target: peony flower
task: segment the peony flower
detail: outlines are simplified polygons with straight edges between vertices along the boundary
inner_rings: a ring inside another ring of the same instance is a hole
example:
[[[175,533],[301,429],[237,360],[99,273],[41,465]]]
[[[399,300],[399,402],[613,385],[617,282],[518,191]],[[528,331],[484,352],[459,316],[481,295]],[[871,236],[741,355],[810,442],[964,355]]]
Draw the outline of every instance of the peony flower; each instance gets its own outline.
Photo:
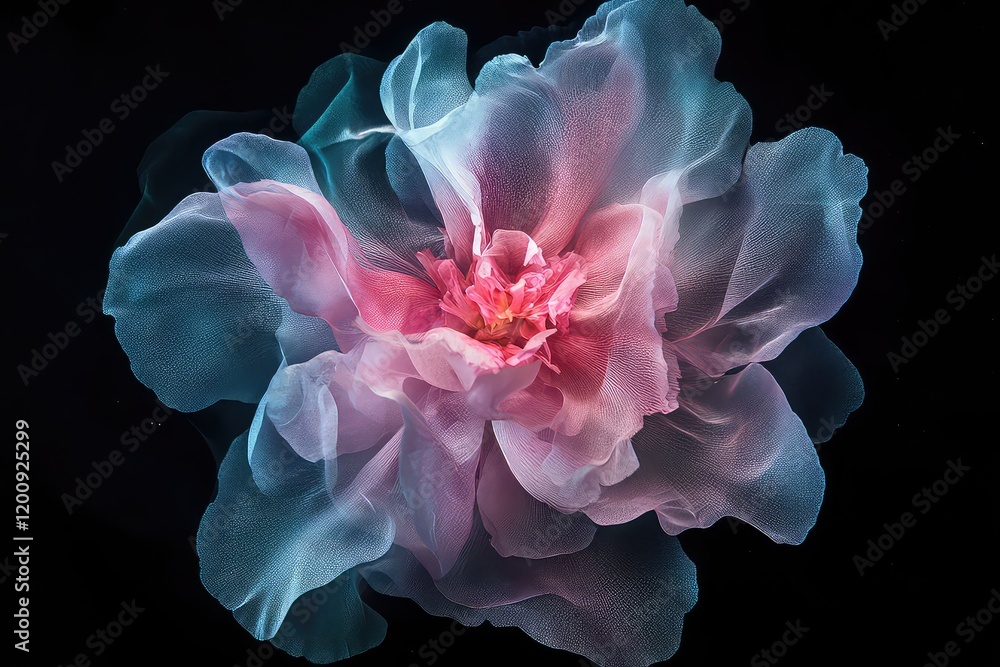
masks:
[[[105,305],[137,377],[172,408],[193,412],[226,400],[258,405],[249,429],[233,442],[220,469],[218,496],[206,512],[197,538],[203,583],[253,636],[319,663],[347,658],[381,643],[386,624],[359,596],[366,585],[467,625],[517,626],[540,642],[612,666],[649,665],[676,652],[684,615],[697,600],[695,572],[674,535],[733,515],[780,543],[801,543],[816,520],[825,485],[814,444],[820,418],[827,438],[862,401],[861,381],[853,367],[816,326],[834,316],[856,284],[862,258],[855,240],[867,169],[828,132],[810,128],[748,149],[751,113],[736,89],[712,77],[721,42],[713,24],[679,0],[615,0],[602,6],[573,40],[552,43],[540,67],[513,53],[491,58],[469,85],[465,33],[441,22],[424,29],[389,66],[347,53],[320,67],[300,95],[294,116],[297,144],[240,132],[208,147],[202,163],[218,192],[190,195],[157,225],[132,237],[113,257]],[[296,603],[320,588],[326,602],[293,632],[286,632]]]

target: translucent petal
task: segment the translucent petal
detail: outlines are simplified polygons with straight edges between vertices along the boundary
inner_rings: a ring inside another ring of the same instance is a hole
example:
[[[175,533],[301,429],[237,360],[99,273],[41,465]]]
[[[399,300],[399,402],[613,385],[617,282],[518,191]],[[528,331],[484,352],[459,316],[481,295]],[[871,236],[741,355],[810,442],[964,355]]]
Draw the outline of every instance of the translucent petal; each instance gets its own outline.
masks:
[[[781,387],[793,410],[803,422],[814,443],[818,444],[829,440],[835,430],[845,423],[850,413],[859,408],[864,399],[864,386],[858,371],[833,342],[829,340],[820,328],[814,327],[804,331],[774,360],[764,364]]]
[[[724,516],[735,516],[753,525],[777,542],[801,544],[814,523],[822,500],[825,482],[816,451],[801,421],[790,408],[778,384],[762,365],[752,364],[741,372],[723,377],[671,413],[647,417],[644,427],[632,440],[639,462],[639,470],[621,483],[604,489],[600,500],[584,511],[599,524],[614,524],[629,521],[651,509],[656,509],[664,530],[673,535],[691,527],[708,527]]]
[[[679,644],[684,615],[693,607],[698,593],[694,566],[687,558],[675,538],[662,534],[651,521],[599,529],[590,547],[579,552],[537,560],[501,557],[490,545],[488,535],[480,525],[464,549],[458,565],[445,577],[434,582],[406,550],[395,548],[378,561],[361,566],[358,570],[375,589],[386,594],[408,597],[418,602],[428,613],[451,617],[466,625],[478,625],[485,620],[496,626],[515,626],[545,645],[578,653],[606,667],[643,667],[672,656]]]
[[[671,267],[679,295],[678,309],[665,315],[666,333],[679,355],[713,376],[747,363],[774,359],[802,330],[826,321],[836,313],[854,289],[861,266],[861,254],[856,239],[861,210],[858,204],[867,187],[865,163],[853,155],[844,155],[839,139],[825,130],[809,129],[797,132],[776,143],[757,144],[748,152],[743,180],[724,197],[685,210],[680,222],[680,237]]]
[[[270,290],[244,252],[239,236],[226,218],[218,194],[202,193],[187,197],[159,224],[132,237],[112,258],[103,311],[115,318],[115,333],[131,362],[133,373],[167,405],[185,411],[195,411],[224,399],[256,403],[282,358],[274,333],[282,322],[282,300]]]

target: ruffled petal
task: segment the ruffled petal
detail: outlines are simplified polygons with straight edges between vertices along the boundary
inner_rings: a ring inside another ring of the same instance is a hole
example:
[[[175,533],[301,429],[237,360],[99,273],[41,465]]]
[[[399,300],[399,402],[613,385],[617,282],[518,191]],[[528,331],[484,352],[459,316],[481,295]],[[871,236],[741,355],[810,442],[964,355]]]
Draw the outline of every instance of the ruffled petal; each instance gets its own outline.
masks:
[[[606,3],[573,41],[553,44],[537,70],[524,56],[505,55],[494,58],[480,72],[474,92],[465,104],[421,127],[397,117],[402,90],[396,75],[383,80],[383,102],[399,134],[419,159],[444,220],[460,268],[465,269],[493,229],[515,229],[533,236],[546,255],[558,253],[571,238],[582,215],[595,204],[637,201],[643,185],[656,174],[683,169],[682,192],[686,202],[720,194],[736,181],[750,129],[750,113],[744,100],[728,85],[721,84],[711,76],[721,43],[713,24],[680,1],[652,2],[638,1]],[[425,45],[453,31],[439,26],[420,35],[397,63],[408,62],[412,72]],[[405,79],[411,100],[425,97],[422,76]],[[695,54],[683,54],[683,38],[704,37],[705,45]],[[449,54],[448,71],[458,70],[459,49],[440,49]]]
[[[432,388],[416,403],[401,401],[405,422],[398,447],[398,486],[405,503],[405,530],[413,528],[423,544],[409,549],[419,556],[427,569],[436,578],[451,570],[470,534],[475,506],[475,483],[485,422],[469,410],[462,396]]]
[[[662,534],[650,520],[599,529],[590,547],[575,553],[536,560],[501,557],[490,544],[488,535],[477,520],[477,528],[464,549],[458,565],[445,577],[434,582],[406,550],[395,548],[378,561],[361,566],[358,570],[379,593],[412,598],[430,614],[451,617],[468,626],[488,621],[495,626],[516,626],[544,645],[580,654],[605,667],[643,667],[672,656],[678,648],[684,615],[693,608],[697,597],[695,569],[675,538]]]
[[[680,189],[685,204],[723,194],[740,176],[742,158],[750,137],[752,119],[749,105],[730,83],[716,81],[714,71],[721,49],[721,34],[712,22],[682,0],[612,0],[601,5],[594,16],[589,18],[574,41],[553,43],[540,70],[578,50],[597,50],[606,42],[612,43],[639,71],[638,90],[642,91],[637,124],[596,203],[633,202],[649,179],[668,172],[683,171]]]
[[[277,634],[270,640],[273,645],[293,656],[304,657],[315,664],[328,664],[354,656],[381,644],[386,634],[387,625],[384,619],[365,604],[359,594],[359,587],[364,585],[362,578],[354,569],[343,574],[329,584],[303,594],[292,606],[289,613]]]
[[[477,505],[485,527],[491,538],[492,545],[501,556],[513,556],[529,558],[546,558],[554,555],[577,552],[591,544],[597,526],[583,513],[564,514],[530,496],[512,473],[493,436],[489,434],[489,441],[484,443],[477,492]]]
[[[539,430],[532,411],[523,424],[512,408],[522,399],[516,395],[499,407],[512,413],[513,419],[495,422],[496,437],[514,475],[535,498],[563,511],[574,511],[596,500],[602,486],[615,484],[634,472],[637,465],[629,438],[643,426],[643,416],[676,408],[677,388],[663,350],[663,340],[657,326],[659,312],[675,307],[674,282],[659,258],[668,255],[674,240],[680,197],[664,196],[661,212],[642,204],[607,207],[587,217],[573,246],[594,262],[595,282],[600,288],[582,294],[570,315],[570,327],[551,338],[552,360],[559,372],[543,367],[539,372],[539,381],[563,395],[558,412]],[[661,184],[667,191],[673,191],[674,177]]]
[[[393,401],[375,394],[355,373],[356,361],[336,351],[327,351],[304,363],[286,367],[276,374],[267,392],[267,416],[281,435],[301,457],[309,461],[332,460],[341,454],[357,452],[387,441],[403,425],[398,406]]]
[[[320,189],[315,177],[306,151],[296,144],[272,139],[264,135],[248,133],[237,133],[212,145],[203,155],[202,164],[205,171],[220,192],[239,183],[251,183],[267,180],[289,184],[319,194]]]
[[[354,241],[329,203],[320,195],[294,185],[265,180],[250,184],[242,183],[223,190],[220,195],[228,217],[239,233],[248,255],[273,290],[287,300],[292,308],[300,313],[324,318],[339,335],[353,331],[357,314],[377,330],[423,331],[436,316],[439,295],[432,284],[411,275],[376,269],[364,263]]]
[[[829,440],[836,429],[842,426],[852,412],[860,407],[865,395],[863,382],[857,370],[833,342],[829,340],[820,328],[814,327],[804,331],[774,360],[764,364],[780,386],[792,409],[803,422],[813,442],[819,444]]]
[[[444,253],[440,219],[424,177],[415,160],[395,134],[382,108],[378,90],[387,65],[380,62],[351,54],[344,54],[329,61],[315,71],[297,101],[293,123],[302,136],[299,143],[309,155],[321,189],[357,242],[359,250],[373,266],[409,274],[420,267],[415,258],[417,252],[430,248],[438,257]]]
[[[861,267],[861,253],[856,239],[861,210],[858,203],[867,190],[866,167],[859,157],[844,154],[839,140],[828,131],[806,128],[776,143],[761,143],[749,149],[742,182],[724,197],[684,211],[671,269],[679,290],[679,308],[665,316],[666,330],[679,355],[713,376],[747,363],[773,359],[802,331],[832,318],[853,291]]]
[[[398,131],[417,130],[434,124],[446,115],[466,102],[472,93],[466,66],[468,40],[465,32],[442,22],[437,22],[421,30],[402,54],[389,65],[381,82],[380,95],[386,116]]]
[[[274,637],[296,599],[306,592],[327,584],[360,563],[375,560],[388,550],[393,540],[393,527],[387,516],[377,510],[358,493],[346,493],[331,499],[321,464],[307,464],[293,454],[286,465],[296,467],[303,472],[297,485],[285,484],[282,493],[267,495],[259,490],[248,463],[247,438],[245,434],[234,442],[219,471],[219,490],[215,501],[209,505],[199,527],[197,543],[203,584],[257,639],[264,640]],[[257,439],[280,438],[275,431],[260,430]]]
[[[185,411],[197,411],[223,399],[257,403],[282,358],[275,334],[282,321],[282,300],[271,291],[245,253],[238,235],[229,223],[217,194],[202,193],[187,197],[159,224],[132,237],[111,259],[109,280],[104,302],[104,312],[115,318],[115,333],[130,361],[134,375],[167,405]]]
[[[753,363],[741,372],[723,377],[669,414],[648,416],[642,430],[631,439],[639,461],[639,471],[617,485],[604,489],[600,500],[584,511],[599,524],[625,523],[654,508],[665,531],[674,535],[693,527],[708,527],[724,516],[735,516],[753,525],[777,542],[800,544],[814,524],[823,496],[825,481],[816,451],[801,421],[790,408],[777,383],[764,367]]]

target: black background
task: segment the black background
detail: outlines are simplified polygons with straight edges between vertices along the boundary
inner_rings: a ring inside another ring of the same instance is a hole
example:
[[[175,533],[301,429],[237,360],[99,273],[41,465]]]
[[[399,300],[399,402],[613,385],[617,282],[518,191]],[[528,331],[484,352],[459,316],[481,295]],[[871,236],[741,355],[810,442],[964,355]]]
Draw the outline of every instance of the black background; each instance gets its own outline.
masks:
[[[860,237],[865,264],[854,296],[824,329],[857,366],[866,384],[867,401],[819,453],[828,478],[826,496],[817,525],[801,547],[777,546],[751,528],[723,521],[708,530],[684,533],[681,543],[698,568],[700,601],[686,619],[681,647],[670,665],[745,665],[782,635],[787,620],[810,628],[778,665],[921,665],[952,640],[962,649],[954,665],[999,665],[1000,617],[967,644],[955,632],[960,621],[983,608],[1000,581],[997,563],[996,306],[1000,280],[991,281],[959,311],[945,296],[996,253],[995,171],[984,168],[996,148],[981,122],[996,81],[985,52],[990,33],[983,3],[929,0],[886,40],[877,24],[893,12],[891,2],[790,3],[695,0],[708,18],[726,17],[718,78],[733,82],[754,109],[754,141],[781,137],[777,122],[806,102],[814,85],[834,93],[807,123],[830,129],[871,168],[866,209],[899,178],[907,189]],[[14,289],[5,299],[8,392],[3,423],[12,441],[16,418],[31,423],[31,657],[15,652],[15,664],[67,665],[83,652],[97,665],[170,664],[243,665],[260,646],[202,587],[189,539],[214,492],[216,461],[200,435],[182,414],[172,416],[70,515],[59,498],[119,446],[120,434],[151,415],[155,396],[132,377],[108,317],[86,323],[76,308],[103,288],[114,243],[140,197],[135,172],[146,146],[190,110],[290,109],[313,69],[334,55],[384,2],[367,0],[343,4],[245,0],[220,18],[212,2],[150,3],[72,0],[15,54],[6,39],[0,48],[4,78],[5,187],[0,260]],[[546,10],[559,10],[559,1],[449,2],[403,0],[404,8],[363,53],[388,60],[422,27],[440,18],[467,30],[472,51],[499,36],[547,23]],[[442,666],[492,663],[579,665],[578,657],[537,645],[517,630],[484,627],[467,630],[435,663]],[[429,617],[409,602],[376,597],[373,603],[390,623],[385,644],[344,665],[429,665],[418,650],[447,629],[450,621]],[[109,113],[110,102],[140,82],[146,66],[158,65],[170,75],[72,172],[58,181],[50,165]],[[915,511],[911,499],[959,459],[972,469],[861,577],[853,560],[906,511]],[[70,321],[79,322],[82,332],[25,387],[16,369]],[[942,307],[952,318],[897,374],[886,358]],[[86,638],[115,618],[122,602],[134,600],[146,611],[96,658]],[[962,137],[914,183],[902,166],[949,126]],[[6,3],[0,28],[16,32],[35,2]],[[587,1],[565,23],[584,20],[599,4]],[[279,653],[267,665],[307,664]],[[5,575],[4,592],[12,597],[12,575]]]

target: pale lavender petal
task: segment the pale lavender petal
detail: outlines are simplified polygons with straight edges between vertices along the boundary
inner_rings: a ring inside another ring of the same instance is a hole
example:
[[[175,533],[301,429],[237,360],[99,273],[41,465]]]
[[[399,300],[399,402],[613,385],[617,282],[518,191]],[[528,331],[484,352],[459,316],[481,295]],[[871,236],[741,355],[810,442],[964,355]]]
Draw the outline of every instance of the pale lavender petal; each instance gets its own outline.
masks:
[[[861,267],[861,253],[857,243],[857,224],[862,212],[858,204],[867,189],[866,167],[858,157],[844,154],[839,140],[827,131],[807,128],[778,142],[757,144],[748,152],[743,180],[726,196],[685,211],[681,220],[679,240],[671,268],[679,293],[678,308],[665,316],[667,336],[680,355],[709,374],[718,375],[748,362],[772,360],[803,330],[832,318],[853,291]]]
[[[738,374],[724,376],[668,414],[648,417],[642,430],[632,439],[640,469],[621,483],[603,490],[600,500],[584,511],[598,524],[624,523],[650,510],[656,510],[665,531],[673,535],[691,527],[708,527],[724,516],[735,516],[753,525],[779,543],[801,543],[814,523],[823,497],[824,475],[811,440],[799,418],[792,412],[778,384],[762,365],[752,364]]]

